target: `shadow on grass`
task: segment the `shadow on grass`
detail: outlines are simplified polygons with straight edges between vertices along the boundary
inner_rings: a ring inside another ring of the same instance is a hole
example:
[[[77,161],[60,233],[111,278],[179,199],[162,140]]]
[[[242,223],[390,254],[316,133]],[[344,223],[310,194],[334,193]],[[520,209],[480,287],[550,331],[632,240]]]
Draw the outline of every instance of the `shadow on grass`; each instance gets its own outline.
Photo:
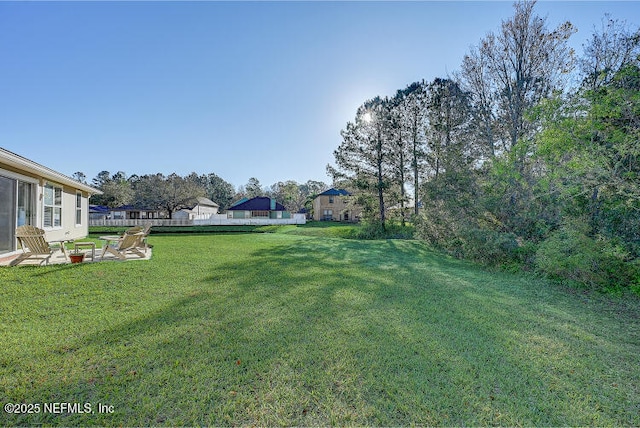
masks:
[[[24,266],[19,269],[33,269],[30,276],[37,277],[53,275],[58,274],[62,272],[66,272],[82,268],[82,265],[78,263],[74,264],[68,263],[70,264],[60,264],[45,266]]]
[[[30,398],[39,401],[103,402],[116,408],[116,414],[66,415],[29,415],[10,422],[21,424],[226,425],[462,425],[589,425],[596,424],[637,425],[637,368],[625,372],[609,361],[613,358],[633,358],[637,340],[621,351],[585,323],[589,312],[580,312],[554,293],[519,292],[511,282],[517,277],[491,275],[457,260],[443,258],[418,242],[400,241],[361,242],[336,239],[295,238],[276,245],[263,245],[223,261],[202,253],[189,267],[202,269],[189,287],[165,304],[52,350],[59,356],[60,369],[67,372],[64,383],[34,383]],[[531,294],[541,297],[540,302],[529,299]],[[532,284],[518,284],[531,290]]]

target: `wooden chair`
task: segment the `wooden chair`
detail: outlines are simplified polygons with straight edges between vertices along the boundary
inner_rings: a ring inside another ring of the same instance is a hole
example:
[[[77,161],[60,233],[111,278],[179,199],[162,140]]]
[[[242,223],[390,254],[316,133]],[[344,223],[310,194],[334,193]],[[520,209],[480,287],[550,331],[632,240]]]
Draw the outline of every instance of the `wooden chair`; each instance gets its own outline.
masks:
[[[48,264],[50,258],[55,250],[51,248],[49,244],[45,239],[45,231],[29,224],[17,227],[16,232],[16,237],[23,251],[21,255],[9,264],[13,266],[31,258],[36,259],[43,259],[41,263]]]
[[[152,225],[151,223],[147,223],[143,226],[135,226],[130,228],[125,231],[126,234],[136,234],[139,240],[137,246],[138,248],[143,250],[146,254],[148,248],[150,248],[147,242],[147,238],[150,232]]]
[[[140,248],[144,248],[143,249],[146,254],[148,248],[150,248],[150,246],[147,242],[147,238],[150,233],[150,230],[152,226],[152,223],[146,223],[142,228],[141,232],[140,241],[139,239]]]
[[[128,229],[120,238],[115,245],[111,245],[107,244],[104,249],[101,259],[103,259],[105,254],[108,252],[122,260],[126,260],[126,255],[128,252],[133,253],[144,259],[145,254],[140,251],[140,241],[142,234],[141,232],[132,231],[132,234]]]

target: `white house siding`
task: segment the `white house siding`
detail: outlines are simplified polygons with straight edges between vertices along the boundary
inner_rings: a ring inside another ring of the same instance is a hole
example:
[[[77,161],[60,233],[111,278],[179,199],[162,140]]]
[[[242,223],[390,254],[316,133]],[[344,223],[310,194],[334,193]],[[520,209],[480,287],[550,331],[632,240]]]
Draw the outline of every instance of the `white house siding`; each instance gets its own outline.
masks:
[[[194,218],[199,216],[212,215],[218,214],[218,207],[209,206],[203,205],[198,205],[191,209],[191,218]]]
[[[217,205],[210,205],[197,203],[193,208],[189,209],[182,209],[173,213],[172,218],[179,219],[188,219],[192,220],[208,218],[210,215],[214,215],[218,214],[219,206]]]
[[[177,211],[172,214],[172,218],[174,219],[178,219],[182,220],[184,219],[188,219],[191,217],[191,213],[190,210],[186,209],[182,209],[182,210]]]
[[[88,193],[80,191],[81,195],[81,202],[82,218],[80,224],[76,224],[76,195],[77,189],[66,186],[62,186],[63,190],[62,197],[62,221],[60,227],[44,227],[43,219],[38,223],[38,227],[45,229],[47,240],[78,239],[88,236],[88,210],[89,206],[88,201]],[[53,185],[58,183],[51,182]]]
[[[4,210],[7,211],[0,222],[0,234],[6,242],[0,249],[0,255],[5,256],[15,254],[19,251],[15,237],[15,229],[18,225],[30,224],[45,230],[45,237],[48,241],[77,239],[87,236],[89,220],[89,206],[88,199],[91,193],[100,193],[100,191],[20,156],[0,148],[0,175],[5,185],[0,197]],[[60,203],[55,205],[60,210],[59,225],[45,226],[45,210],[44,206],[45,188],[49,184],[61,189]],[[22,186],[30,189],[28,197],[22,198],[28,201],[29,212],[22,210],[17,197]],[[80,192],[81,221],[76,225],[76,192]],[[8,207],[7,202],[13,206]],[[17,190],[16,194],[10,193]]]

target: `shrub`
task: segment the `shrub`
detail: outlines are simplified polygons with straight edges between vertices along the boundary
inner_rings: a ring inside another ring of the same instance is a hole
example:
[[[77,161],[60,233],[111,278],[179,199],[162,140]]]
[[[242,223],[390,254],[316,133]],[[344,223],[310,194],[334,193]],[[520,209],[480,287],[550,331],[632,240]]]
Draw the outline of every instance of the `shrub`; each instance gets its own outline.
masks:
[[[387,222],[385,236],[388,239],[413,239],[414,237],[415,229],[413,225],[407,225],[403,226],[398,222]]]
[[[470,259],[483,264],[493,266],[501,266],[513,270],[520,270],[521,266],[530,262],[535,251],[532,246],[519,241],[515,234],[496,231],[486,227],[481,227],[476,224],[460,221],[456,222],[452,216],[436,215],[432,212],[430,217],[416,219],[416,237],[425,240],[435,247],[445,251],[458,258]]]
[[[464,251],[465,257],[487,264],[494,266],[509,264],[517,260],[516,256],[519,246],[515,235],[511,233],[504,233],[486,229],[472,228],[465,231],[464,241]]]
[[[398,223],[391,221],[386,222],[384,230],[381,223],[376,221],[362,222],[361,227],[356,230],[351,237],[355,239],[371,240],[376,239],[412,239],[414,234],[414,230],[413,226],[403,226]]]
[[[456,231],[458,227],[453,217],[449,213],[440,201],[435,201],[423,210],[423,214],[415,217],[413,220],[415,227],[415,234],[417,238],[424,240],[434,247],[448,251],[455,247],[451,245],[451,241],[457,237]]]
[[[562,227],[551,235],[548,239],[541,243],[536,253],[536,267],[538,271],[555,279],[574,281],[588,286],[600,289],[610,289],[631,286],[638,276],[638,264],[627,260],[628,254],[619,243],[600,237],[592,237],[587,234],[584,226],[576,224],[569,224]]]

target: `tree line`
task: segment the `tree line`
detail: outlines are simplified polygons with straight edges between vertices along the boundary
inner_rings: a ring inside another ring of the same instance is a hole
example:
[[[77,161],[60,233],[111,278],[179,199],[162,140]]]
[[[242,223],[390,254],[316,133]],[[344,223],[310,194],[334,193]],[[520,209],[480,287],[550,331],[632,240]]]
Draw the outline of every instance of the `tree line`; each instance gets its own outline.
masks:
[[[535,1],[515,2],[513,16],[470,48],[457,72],[449,77],[411,83],[390,97],[378,96],[364,102],[357,110],[355,118],[341,131],[342,141],[334,153],[335,166],[326,166],[332,178],[357,191],[368,221],[379,225],[384,231],[392,212],[398,222],[414,221],[417,236],[458,256],[511,268],[536,270],[556,278],[602,287],[629,286],[640,289],[640,30],[606,15],[600,28],[595,29],[579,56],[567,43],[576,30],[569,21],[550,30],[545,19],[535,13]]]
[[[113,174],[108,171],[102,171],[90,181],[92,186],[102,191],[103,195],[93,195],[90,200],[91,204],[107,206],[113,208],[125,205],[133,205],[137,207],[164,211],[170,219],[173,213],[181,209],[194,207],[197,197],[205,197],[220,205],[220,210],[224,210],[237,200],[262,196],[274,198],[292,212],[297,212],[304,208],[309,208],[314,196],[329,188],[326,183],[310,180],[302,184],[290,180],[276,183],[270,186],[262,186],[257,178],[251,177],[247,184],[235,189],[234,186],[214,173],[204,174],[192,173],[183,177],[175,173],[166,176],[162,173],[127,176],[126,172],[119,171]],[[76,172],[72,177],[85,184],[88,178],[81,172]]]

